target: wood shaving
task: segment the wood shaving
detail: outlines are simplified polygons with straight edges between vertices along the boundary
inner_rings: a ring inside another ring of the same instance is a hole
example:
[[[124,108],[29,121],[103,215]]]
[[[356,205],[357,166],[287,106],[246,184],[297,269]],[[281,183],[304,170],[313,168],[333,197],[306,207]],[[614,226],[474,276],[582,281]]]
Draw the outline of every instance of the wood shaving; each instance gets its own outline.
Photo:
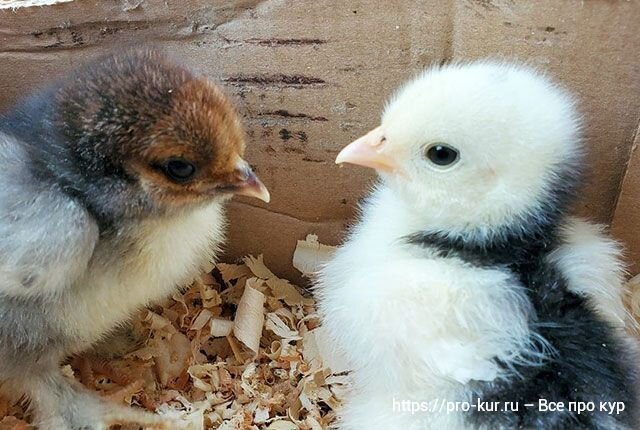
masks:
[[[233,333],[238,340],[252,351],[255,356],[258,352],[262,335],[262,330],[264,323],[264,309],[265,295],[251,286],[246,285],[238,306],[233,328]]]
[[[179,420],[190,430],[216,429],[225,430],[318,430],[331,428],[341,401],[349,385],[346,365],[334,356],[323,337],[313,299],[299,287],[274,275],[266,266],[262,257],[247,256],[240,264],[220,263],[199,278],[185,291],[159,305],[143,310],[133,321],[132,335],[141,342],[122,358],[107,360],[90,353],[75,358],[63,367],[64,373],[113,401],[147,409]],[[19,400],[9,401],[0,397],[0,430],[27,430],[29,418]],[[309,236],[301,252],[309,262],[323,259],[309,251]],[[137,426],[124,426],[122,430],[137,429]],[[314,245],[320,254],[327,250]]]
[[[326,245],[319,243],[317,235],[309,234],[304,241],[299,240],[293,256],[293,266],[303,274],[308,277],[311,277],[315,275],[324,263],[325,264],[329,260],[335,251],[335,247]]]

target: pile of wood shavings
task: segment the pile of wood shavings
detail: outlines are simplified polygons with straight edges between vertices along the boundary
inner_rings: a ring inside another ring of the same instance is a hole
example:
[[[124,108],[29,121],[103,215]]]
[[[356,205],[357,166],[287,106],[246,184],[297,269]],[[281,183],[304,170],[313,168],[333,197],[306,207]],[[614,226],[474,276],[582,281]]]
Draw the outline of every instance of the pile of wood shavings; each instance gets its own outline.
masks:
[[[190,288],[163,304],[141,312],[133,323],[133,337],[144,340],[143,345],[119,359],[108,360],[91,353],[78,358],[63,368],[66,374],[113,401],[141,407],[181,420],[185,429],[259,430],[328,430],[335,419],[335,412],[348,389],[347,366],[328,346],[316,313],[314,301],[298,287],[274,275],[264,264],[263,259],[249,256],[240,264],[218,264],[194,282]],[[319,243],[311,234],[305,241],[299,241],[292,264],[305,275],[312,274],[334,249]],[[0,430],[30,430],[22,401],[12,402],[0,397]],[[628,306],[634,315],[640,316],[640,275],[628,282]],[[134,430],[138,426],[127,426],[120,430]]]
[[[119,359],[107,360],[94,354],[78,357],[62,369],[86,386],[115,401],[142,407],[183,421],[186,429],[254,430],[318,430],[330,428],[349,382],[346,368],[339,357],[331,356],[324,340],[313,300],[298,287],[276,276],[264,265],[262,257],[248,256],[239,264],[218,264],[194,282],[188,290],[163,304],[141,312],[134,322],[133,331],[136,338],[145,339],[143,345]],[[293,264],[304,272],[310,271],[331,252],[331,248],[318,243],[316,237],[310,235],[306,241],[299,241]],[[22,405],[0,399],[0,430],[28,430]]]

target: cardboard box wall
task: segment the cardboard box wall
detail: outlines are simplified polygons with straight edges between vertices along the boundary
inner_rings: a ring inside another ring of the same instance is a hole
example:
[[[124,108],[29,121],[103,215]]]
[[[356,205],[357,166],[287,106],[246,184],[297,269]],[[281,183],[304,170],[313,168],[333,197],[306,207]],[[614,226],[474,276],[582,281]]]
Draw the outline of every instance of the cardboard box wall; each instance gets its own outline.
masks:
[[[325,243],[337,243],[353,218],[355,207],[374,175],[358,167],[339,168],[332,162],[341,147],[376,125],[385,99],[397,85],[431,63],[491,57],[523,61],[546,70],[551,76],[576,93],[586,120],[584,133],[589,152],[588,176],[575,211],[603,223],[614,225],[613,232],[626,244],[633,272],[640,270],[640,152],[635,150],[640,116],[640,1],[408,0],[377,1],[227,0],[73,0],[40,7],[9,8],[23,2],[0,0],[0,37],[0,110],[35,87],[103,52],[143,43],[155,43],[220,82],[234,98],[245,120],[249,143],[247,156],[273,195],[269,206],[251,199],[231,203],[228,258],[264,252],[267,264],[280,274],[296,275],[289,263],[296,240],[313,231]]]

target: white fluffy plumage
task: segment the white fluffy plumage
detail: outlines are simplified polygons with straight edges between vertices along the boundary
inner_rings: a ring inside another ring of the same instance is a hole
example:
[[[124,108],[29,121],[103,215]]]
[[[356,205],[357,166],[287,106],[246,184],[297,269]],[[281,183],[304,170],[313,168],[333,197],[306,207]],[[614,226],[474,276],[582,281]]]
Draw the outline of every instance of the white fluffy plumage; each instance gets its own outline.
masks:
[[[379,168],[381,179],[361,209],[361,217],[333,258],[321,271],[316,287],[323,324],[340,353],[345,355],[353,370],[354,390],[347,400],[340,421],[340,430],[384,429],[388,430],[469,428],[462,413],[448,412],[439,402],[471,401],[472,381],[497,381],[504,376],[504,369],[522,362],[534,365],[552,352],[546,341],[531,331],[529,323],[536,312],[514,274],[501,267],[479,267],[407,242],[406,238],[420,232],[438,232],[451,238],[479,243],[501,235],[506,229],[517,235],[519,226],[547,215],[546,206],[555,204],[553,187],[583,161],[579,137],[580,122],[571,97],[534,71],[502,63],[480,62],[429,69],[401,88],[385,108],[380,127],[369,135],[370,154],[367,163],[353,162],[351,157],[364,157],[360,151],[340,154],[345,161]],[[566,276],[569,290],[587,298],[601,316],[619,328],[626,318],[621,295],[623,275],[618,245],[604,234],[601,228],[578,218],[566,218],[560,232],[561,245],[548,256]],[[432,163],[426,155],[429,148],[442,143],[458,150],[458,160],[445,167]],[[426,402],[437,410],[414,414],[401,410],[400,400]]]
[[[530,70],[510,64],[481,62],[468,65],[459,64],[429,69],[401,88],[391,99],[384,111],[381,122],[389,148],[403,168],[405,175],[384,175],[385,183],[402,196],[402,200],[411,203],[405,208],[419,218],[420,228],[436,227],[455,235],[477,234],[480,238],[494,234],[500,226],[539,212],[539,205],[546,205],[545,194],[555,183],[555,174],[572,168],[581,161],[582,149],[579,139],[580,120],[570,95]],[[460,150],[460,161],[449,168],[440,168],[426,162],[422,154],[427,145],[441,141]]]

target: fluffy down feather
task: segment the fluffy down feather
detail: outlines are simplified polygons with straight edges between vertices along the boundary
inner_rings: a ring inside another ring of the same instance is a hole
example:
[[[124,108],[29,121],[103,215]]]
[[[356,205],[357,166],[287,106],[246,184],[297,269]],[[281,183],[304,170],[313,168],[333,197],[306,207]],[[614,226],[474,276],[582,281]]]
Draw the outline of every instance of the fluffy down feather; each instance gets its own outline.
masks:
[[[548,428],[634,428],[637,399],[633,361],[635,346],[622,330],[627,319],[622,303],[623,270],[619,258],[619,246],[597,226],[566,215],[578,185],[583,165],[579,118],[571,97],[538,73],[519,66],[484,62],[429,69],[401,88],[386,107],[379,127],[343,150],[336,161],[375,167],[381,179],[363,206],[360,219],[334,257],[321,272],[316,287],[323,323],[354,370],[355,388],[343,411],[341,430],[387,429]],[[616,416],[604,413],[542,412],[525,406],[544,398],[554,401],[625,401],[626,411]],[[462,406],[462,402],[499,401],[499,408],[488,412]],[[403,412],[401,400],[421,401],[429,411]],[[505,401],[517,404],[518,410],[505,410]]]

